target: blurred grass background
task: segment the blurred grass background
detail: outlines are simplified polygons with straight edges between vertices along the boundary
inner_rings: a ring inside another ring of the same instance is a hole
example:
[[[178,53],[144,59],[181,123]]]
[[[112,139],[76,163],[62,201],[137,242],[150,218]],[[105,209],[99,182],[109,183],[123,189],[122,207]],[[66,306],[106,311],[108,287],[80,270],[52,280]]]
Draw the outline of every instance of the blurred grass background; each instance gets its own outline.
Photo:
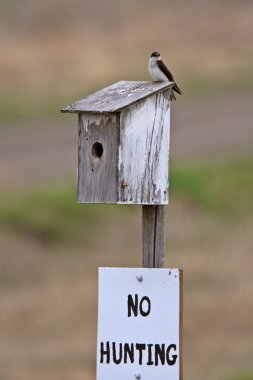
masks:
[[[137,207],[75,205],[75,175],[77,148],[76,117],[60,114],[60,108],[94,91],[119,80],[148,80],[147,61],[151,51],[159,50],[184,92],[172,108],[170,175],[170,204],[167,211],[167,247],[166,266],[181,267],[185,271],[184,352],[184,370],[186,379],[227,380],[253,380],[253,304],[253,256],[252,218],[253,204],[252,154],[253,140],[252,115],[253,88],[252,1],[216,0],[177,1],[153,0],[126,1],[46,0],[40,3],[29,0],[0,0],[0,288],[0,380],[59,379],[64,380],[95,379],[97,287],[97,266],[141,266],[141,209]]]
[[[136,215],[136,207],[126,206],[125,212],[121,206],[99,205],[81,205],[75,204],[76,198],[76,187],[65,183],[63,184],[26,192],[18,196],[11,196],[4,195],[0,201],[0,223],[1,227],[11,231],[31,236],[48,244],[64,244],[68,243],[76,245],[85,243],[92,236],[95,240],[98,230],[102,229],[105,218],[116,219],[120,222],[120,217],[124,215],[123,212],[132,216]],[[194,209],[209,214],[213,217],[229,221],[234,218],[239,222],[243,219],[251,217],[253,212],[253,177],[249,175],[253,170],[253,161],[251,156],[240,160],[217,164],[183,166],[172,168],[171,179],[171,197],[179,202],[183,202]],[[239,196],[241,202],[236,202]]]

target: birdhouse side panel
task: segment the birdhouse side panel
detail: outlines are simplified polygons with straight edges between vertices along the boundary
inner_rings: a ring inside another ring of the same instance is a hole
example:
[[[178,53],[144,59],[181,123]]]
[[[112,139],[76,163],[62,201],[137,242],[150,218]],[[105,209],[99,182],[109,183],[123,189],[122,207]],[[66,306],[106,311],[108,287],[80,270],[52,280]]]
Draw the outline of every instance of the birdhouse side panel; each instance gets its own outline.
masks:
[[[121,184],[119,194],[119,203],[162,205],[168,203],[168,169],[169,147],[170,125],[170,89],[157,93],[121,112],[121,119],[119,165],[119,180]]]
[[[87,114],[79,113],[79,141],[78,164],[78,181],[77,185],[78,203],[116,203],[118,195],[117,167],[118,157],[119,133],[119,118],[116,113],[107,115],[95,114]]]

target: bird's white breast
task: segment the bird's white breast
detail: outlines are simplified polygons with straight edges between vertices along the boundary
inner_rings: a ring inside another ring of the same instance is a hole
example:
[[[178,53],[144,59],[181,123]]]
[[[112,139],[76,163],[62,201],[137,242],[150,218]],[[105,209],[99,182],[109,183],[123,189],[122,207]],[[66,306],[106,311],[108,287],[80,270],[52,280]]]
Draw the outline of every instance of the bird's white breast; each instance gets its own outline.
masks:
[[[149,60],[149,64],[148,66],[149,72],[152,78],[156,81],[168,81],[168,79],[165,74],[161,71],[157,63],[157,58],[155,57],[151,57]]]

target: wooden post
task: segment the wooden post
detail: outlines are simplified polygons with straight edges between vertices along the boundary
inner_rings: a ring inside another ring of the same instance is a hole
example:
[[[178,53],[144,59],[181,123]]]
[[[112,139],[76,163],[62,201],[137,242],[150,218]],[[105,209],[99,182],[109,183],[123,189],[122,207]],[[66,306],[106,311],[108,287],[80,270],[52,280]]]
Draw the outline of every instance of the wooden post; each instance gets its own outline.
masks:
[[[159,268],[163,267],[164,262],[165,258],[165,222],[166,206],[157,206],[150,205],[142,207],[142,239],[143,261],[143,268]]]

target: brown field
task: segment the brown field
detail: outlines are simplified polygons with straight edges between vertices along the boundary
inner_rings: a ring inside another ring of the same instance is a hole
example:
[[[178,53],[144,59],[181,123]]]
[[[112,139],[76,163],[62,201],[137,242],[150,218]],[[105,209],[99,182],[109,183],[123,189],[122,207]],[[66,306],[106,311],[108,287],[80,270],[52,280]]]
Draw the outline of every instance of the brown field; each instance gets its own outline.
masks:
[[[0,352],[0,378],[5,380],[54,379],[95,379],[96,318],[97,302],[97,266],[141,266],[141,212],[130,214],[122,209],[121,213],[114,219],[108,215],[97,230],[83,245],[50,247],[35,237],[13,232],[1,233],[0,246],[1,309],[0,322],[1,329]],[[185,377],[189,379],[226,380],[236,374],[252,373],[253,344],[252,299],[253,284],[252,279],[253,257],[252,218],[230,220],[217,218],[172,197],[167,214],[167,249],[166,266],[183,268],[185,280],[184,287],[184,359]],[[251,152],[253,139],[250,126],[252,97],[249,93],[244,95],[209,97],[198,101],[183,100],[174,105],[171,148],[171,164],[178,163],[225,160]],[[19,131],[16,126],[2,129],[1,152],[1,187],[14,196],[18,188],[23,193],[31,188],[65,180],[73,182],[76,160],[76,117],[64,119],[60,116],[57,122],[40,122],[37,126],[26,124]],[[215,117],[209,122],[208,115],[215,110]]]
[[[36,243],[17,236],[1,236],[1,248],[5,254],[1,256],[2,285],[1,308],[1,342],[0,347],[1,365],[0,374],[2,379],[95,379],[96,314],[97,306],[97,266],[140,266],[140,217],[136,218],[123,217],[122,224],[118,220],[105,226],[96,241],[90,241],[90,247],[55,251],[41,247]],[[170,205],[168,216],[167,252],[166,266],[184,268],[184,361],[185,377],[189,379],[224,379],[233,374],[250,373],[252,369],[252,357],[253,353],[252,338],[253,327],[252,320],[252,240],[251,228],[247,222],[234,226],[227,226],[202,215],[194,214],[175,202]]]
[[[123,79],[142,80],[148,79],[146,61],[151,51],[160,49],[184,92],[184,96],[173,104],[170,167],[208,163],[213,165],[242,157],[252,157],[253,137],[252,118],[253,86],[253,34],[252,23],[253,5],[251,1],[205,0],[169,2],[164,0],[150,1],[115,1],[61,0],[37,2],[0,0],[0,40],[1,46],[0,65],[1,95],[0,118],[0,197],[11,202],[38,189],[74,183],[77,151],[76,116],[60,115],[59,108],[78,97],[112,82]],[[0,214],[0,380],[64,380],[95,379],[97,288],[97,267],[102,266],[141,266],[141,210],[132,211],[122,207],[118,213],[103,214],[103,218],[92,225],[87,237],[82,241],[58,242],[51,244],[29,231],[18,230],[11,226],[2,224]],[[167,212],[167,238],[166,267],[181,267],[184,271],[184,378],[188,380],[253,380],[253,375],[253,279],[253,255],[252,215],[248,212],[239,217],[232,214],[228,217],[208,212],[173,194]],[[239,187],[235,202],[241,203]],[[33,203],[35,224],[37,209]]]
[[[39,93],[46,90],[67,96],[88,91],[92,88],[118,80],[148,79],[146,61],[151,52],[157,50],[161,52],[184,89],[193,86],[197,88],[205,85],[223,87],[236,86],[243,87],[252,86],[253,40],[252,21],[253,5],[251,1],[203,0],[172,2],[162,0],[152,1],[145,0],[121,2],[110,0],[105,2],[96,1],[66,0],[44,1],[40,4],[27,0],[19,5],[16,0],[11,3],[6,0],[0,0],[0,26],[2,53],[0,57],[0,70],[2,91],[12,91],[24,94]]]

